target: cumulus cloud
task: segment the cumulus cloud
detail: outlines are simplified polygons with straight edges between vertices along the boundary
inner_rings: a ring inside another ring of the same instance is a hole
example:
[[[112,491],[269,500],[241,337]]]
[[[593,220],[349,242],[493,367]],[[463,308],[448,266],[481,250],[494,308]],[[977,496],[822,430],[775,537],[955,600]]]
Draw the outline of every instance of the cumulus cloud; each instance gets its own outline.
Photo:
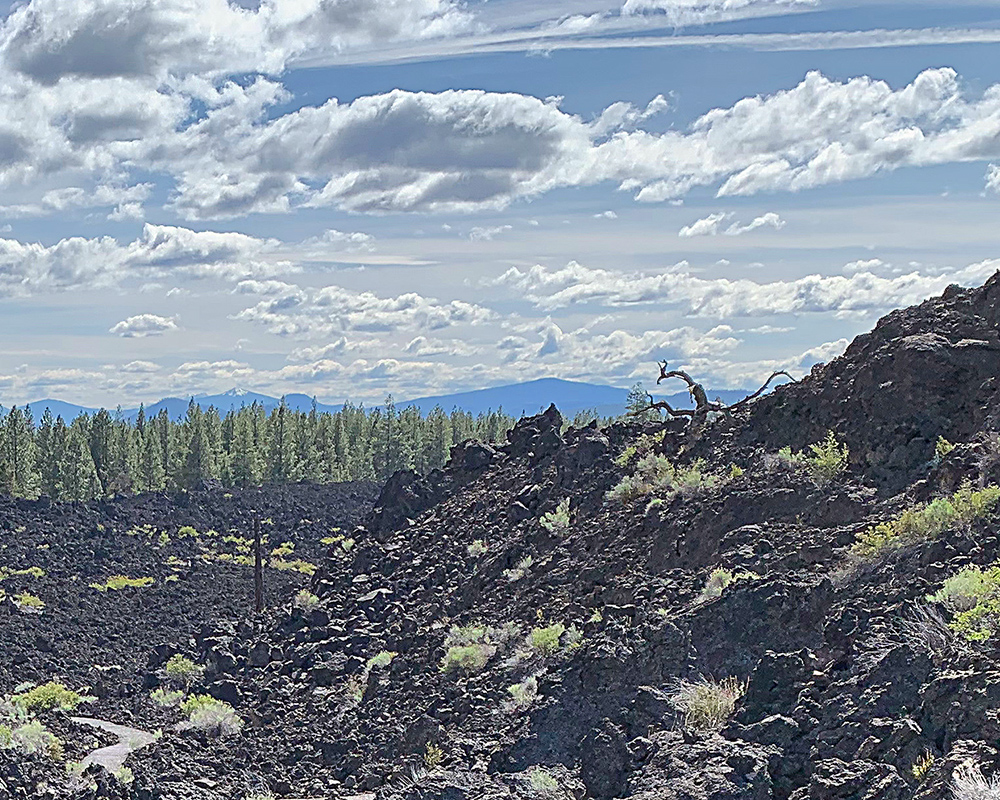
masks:
[[[349,331],[390,332],[401,330],[439,330],[460,324],[477,325],[497,318],[496,313],[484,307],[458,300],[443,302],[411,292],[392,297],[381,297],[371,292],[356,292],[337,286],[327,286],[320,289],[306,289],[291,287],[236,314],[235,319],[262,325],[272,334],[304,338],[328,337]]]
[[[513,267],[487,284],[512,289],[543,310],[551,310],[577,303],[592,303],[615,307],[655,304],[678,309],[685,314],[723,319],[784,314],[874,312],[917,303],[941,291],[950,284],[977,285],[1000,269],[1000,260],[987,260],[959,270],[932,274],[914,272],[886,278],[863,270],[847,276],[812,275],[794,280],[760,283],[744,279],[704,279],[684,269],[673,269],[657,273],[631,273],[589,268],[573,261],[557,271],[538,265],[526,271]]]
[[[725,230],[725,235],[734,236],[738,236],[758,229],[764,227],[770,227],[776,230],[782,229],[787,223],[776,213],[772,212],[768,212],[746,224],[735,223]]]
[[[141,338],[160,335],[169,331],[177,330],[178,326],[174,317],[164,317],[152,314],[140,314],[128,318],[118,323],[109,329],[110,333],[126,338]]]
[[[682,227],[678,233],[680,237],[685,238],[703,236],[713,236],[718,234],[721,224],[732,216],[728,213],[716,213],[704,218],[700,219],[689,225]]]
[[[986,185],[988,190],[1000,193],[1000,165],[994,164],[990,164],[986,176]]]

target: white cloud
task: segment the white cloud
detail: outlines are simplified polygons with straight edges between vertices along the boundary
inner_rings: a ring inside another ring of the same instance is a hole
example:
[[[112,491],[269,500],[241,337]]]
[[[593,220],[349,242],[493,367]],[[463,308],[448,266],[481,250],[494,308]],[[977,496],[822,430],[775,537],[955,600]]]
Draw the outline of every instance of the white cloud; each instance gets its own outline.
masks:
[[[988,190],[1000,193],[1000,165],[994,164],[990,164],[986,176],[986,186]]]
[[[108,331],[112,334],[127,338],[141,338],[158,335],[178,329],[175,317],[164,317],[152,314],[140,314],[128,318],[116,324]]]
[[[764,227],[770,227],[776,230],[782,229],[787,223],[777,213],[769,212],[761,216],[755,218],[750,222],[744,225],[737,222],[726,229],[725,235],[732,236],[738,236],[758,229]]]
[[[469,237],[470,241],[491,241],[497,236],[513,229],[513,226],[506,224],[492,227],[474,227],[470,230]]]
[[[618,214],[612,210],[608,210],[603,212],[597,213],[592,216],[597,219],[604,219],[613,220],[618,218]]]
[[[795,280],[760,283],[748,280],[704,279],[684,269],[673,268],[659,273],[631,273],[589,268],[573,261],[557,271],[538,265],[526,271],[513,267],[487,285],[503,286],[515,291],[543,310],[551,310],[577,303],[595,303],[615,307],[655,304],[678,309],[684,314],[723,319],[784,314],[840,312],[875,312],[918,303],[946,288],[949,284],[978,285],[1000,268],[1000,259],[975,263],[961,270],[923,274],[916,272],[885,278],[866,271],[858,271],[848,277],[812,275]]]
[[[818,0],[625,0],[622,9],[623,14],[639,14],[658,13],[664,15],[671,26],[701,24],[712,21],[764,14],[780,13],[818,5]]]
[[[235,314],[234,319],[255,323],[263,326],[272,334],[302,338],[328,337],[350,331],[387,332],[402,330],[438,330],[457,325],[478,325],[497,318],[496,313],[481,306],[458,300],[442,302],[410,292],[393,297],[381,297],[371,292],[356,292],[337,286],[329,286],[319,289],[290,289]]]
[[[701,236],[713,236],[718,234],[721,224],[732,216],[730,213],[714,213],[705,218],[700,219],[689,225],[682,227],[678,233],[678,236],[685,238]]]

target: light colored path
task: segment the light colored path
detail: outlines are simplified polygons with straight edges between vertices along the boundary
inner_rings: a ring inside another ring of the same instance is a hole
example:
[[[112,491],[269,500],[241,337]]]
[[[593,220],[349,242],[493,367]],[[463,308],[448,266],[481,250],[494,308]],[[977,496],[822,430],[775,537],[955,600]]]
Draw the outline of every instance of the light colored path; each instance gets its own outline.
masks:
[[[101,720],[84,717],[71,717],[72,722],[100,729],[119,737],[119,743],[96,749],[86,756],[82,763],[86,767],[95,762],[112,774],[121,769],[127,756],[133,752],[152,743],[156,738],[155,734]]]

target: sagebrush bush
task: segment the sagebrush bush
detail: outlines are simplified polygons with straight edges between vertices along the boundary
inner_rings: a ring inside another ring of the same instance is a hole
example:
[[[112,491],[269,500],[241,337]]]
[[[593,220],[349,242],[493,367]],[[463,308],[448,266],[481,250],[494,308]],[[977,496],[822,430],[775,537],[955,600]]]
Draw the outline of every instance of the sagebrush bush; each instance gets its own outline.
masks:
[[[806,460],[806,470],[817,485],[825,485],[846,471],[848,465],[849,451],[846,445],[840,444],[832,431],[828,431],[826,438],[820,442],[809,446],[810,454]]]
[[[509,686],[507,690],[511,697],[511,702],[515,708],[524,709],[530,707],[538,696],[538,682],[536,676],[531,676],[520,682]]]
[[[567,629],[563,623],[555,623],[548,626],[533,628],[529,635],[528,641],[533,651],[543,657],[554,655],[560,648],[560,639]]]
[[[231,705],[208,695],[196,695],[191,697],[182,704],[181,709],[188,719],[179,726],[181,730],[196,730],[204,732],[210,735],[221,736],[238,733],[243,728],[243,722]]]
[[[560,794],[560,785],[554,776],[547,770],[539,766],[535,766],[528,770],[527,777],[529,787],[531,791],[535,796],[544,797],[552,797]]]
[[[687,495],[710,489],[718,485],[719,478],[704,473],[705,462],[701,458],[686,466],[674,466],[667,457],[650,452],[637,461],[634,473],[623,477],[616,486],[609,490],[606,496],[610,501],[628,502],[653,493],[672,495],[680,494]]]
[[[184,698],[184,692],[180,690],[169,690],[162,688],[157,688],[150,693],[150,700],[155,704],[162,707],[175,707],[180,705]]]
[[[938,592],[928,597],[929,601],[941,603],[954,613],[949,626],[959,637],[970,642],[981,642],[992,638],[1000,628],[1000,567],[994,566],[984,570],[978,567],[968,567],[947,580]]]
[[[696,599],[695,603],[703,603],[721,596],[730,585],[745,580],[756,580],[759,576],[753,572],[745,571],[735,573],[725,568],[716,568],[710,575],[704,587]]]
[[[869,528],[858,536],[851,553],[863,559],[876,558],[900,547],[936,539],[944,533],[961,525],[969,525],[976,521],[992,516],[1000,499],[1000,488],[992,485],[981,489],[976,489],[966,481],[950,498],[938,498],[926,504],[907,509],[892,519]]]
[[[455,672],[474,673],[484,668],[495,652],[495,647],[482,643],[467,645],[458,645],[449,647],[444,656],[440,668],[444,673]]]
[[[11,737],[11,746],[25,755],[31,755],[44,754],[55,760],[62,759],[63,748],[62,741],[52,733],[38,720],[31,720],[13,730]]]
[[[305,612],[310,612],[320,607],[321,601],[319,597],[305,588],[297,592],[293,600],[293,606]]]
[[[318,568],[316,565],[301,559],[291,560],[287,560],[280,558],[269,558],[268,565],[273,568],[280,571],[294,571],[309,576],[314,575]]]
[[[502,575],[510,582],[515,582],[524,578],[529,574],[534,562],[532,555],[527,555],[519,561],[516,567],[504,570]]]
[[[189,687],[195,682],[199,680],[204,672],[204,668],[185,656],[176,653],[166,663],[164,671],[168,679],[175,683]]]
[[[733,676],[719,682],[706,678],[679,681],[672,696],[673,703],[682,712],[684,728],[695,731],[709,731],[718,730],[725,726],[735,709],[735,705],[746,690],[746,684]]]
[[[556,509],[543,515],[540,521],[542,527],[552,534],[559,536],[563,536],[570,531],[570,500],[568,497],[561,499]]]
[[[444,644],[446,651],[440,665],[441,671],[447,673],[453,672],[474,673],[484,668],[491,658],[499,652],[510,648],[522,633],[516,623],[511,622],[495,628],[482,625],[453,626],[446,636]]]
[[[84,697],[78,693],[67,688],[64,684],[54,681],[50,681],[12,696],[11,701],[17,706],[29,713],[59,709],[66,711],[73,711],[83,702]]]
[[[153,584],[156,580],[152,577],[145,577],[133,578],[122,575],[115,575],[108,578],[103,584],[99,583],[95,583],[89,584],[90,588],[95,589],[102,593],[111,590],[117,591],[127,588],[142,588]]]

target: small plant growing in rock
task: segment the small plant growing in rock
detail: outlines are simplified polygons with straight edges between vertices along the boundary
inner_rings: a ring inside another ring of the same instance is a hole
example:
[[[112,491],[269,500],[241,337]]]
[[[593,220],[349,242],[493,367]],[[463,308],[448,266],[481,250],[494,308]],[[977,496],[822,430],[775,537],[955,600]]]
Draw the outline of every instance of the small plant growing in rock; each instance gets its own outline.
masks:
[[[307,613],[315,610],[320,607],[321,602],[319,597],[306,589],[301,589],[295,596],[293,600],[293,606]]]
[[[533,651],[543,657],[549,657],[560,650],[560,639],[567,629],[562,623],[555,623],[549,626],[533,628],[529,635],[528,641]]]
[[[518,683],[509,686],[507,690],[511,697],[511,704],[518,709],[525,709],[531,706],[538,696],[538,684],[536,676],[530,676],[530,677]]]
[[[479,539],[474,541],[468,545],[467,550],[468,555],[473,558],[478,558],[484,555],[487,551],[487,546],[483,540]]]
[[[544,514],[541,518],[540,523],[544,529],[556,536],[564,536],[569,532],[570,526],[570,500],[568,497],[561,499],[555,510]]]
[[[108,578],[105,583],[95,583],[89,584],[90,588],[95,589],[102,593],[112,590],[117,591],[129,588],[142,588],[153,584],[156,580],[152,577],[142,577],[136,578],[120,575],[115,575]]]
[[[178,685],[183,685],[187,690],[194,683],[201,679],[204,672],[204,668],[185,656],[176,653],[165,663],[164,672],[168,680]]]
[[[184,698],[184,692],[180,690],[169,690],[162,688],[157,688],[150,693],[150,700],[155,704],[162,707],[176,707],[180,705]]]
[[[187,720],[179,726],[181,730],[196,730],[204,732],[210,735],[221,736],[238,733],[242,729],[243,721],[229,704],[207,695],[194,695],[184,702],[181,707],[182,712],[187,716]]]
[[[809,446],[810,453],[806,461],[806,468],[810,476],[817,485],[823,486],[830,482],[847,470],[849,454],[847,446],[839,443],[832,431],[828,431],[826,438],[822,441]]]
[[[533,564],[534,560],[532,556],[528,555],[521,559],[515,567],[511,569],[507,569],[503,571],[504,577],[510,582],[515,582],[522,579],[528,575]]]
[[[950,498],[938,498],[926,504],[907,509],[889,521],[872,526],[858,536],[851,550],[856,557],[863,559],[878,558],[895,549],[909,545],[936,539],[944,533],[960,525],[968,526],[977,521],[991,517],[1000,501],[1000,488],[992,485],[977,490],[967,481]]]
[[[292,571],[311,576],[315,574],[318,568],[315,564],[300,559],[292,560],[287,560],[279,558],[272,558],[268,560],[269,566],[280,571]]]
[[[935,445],[935,461],[939,462],[943,460],[955,449],[955,445],[947,440],[943,436],[939,436]]]
[[[272,557],[281,558],[292,554],[295,548],[294,543],[286,541],[271,551]]]
[[[118,783],[123,786],[130,786],[134,781],[134,773],[128,766],[122,766],[112,774],[113,776]]]
[[[12,696],[11,701],[20,708],[29,713],[59,709],[66,711],[73,711],[86,699],[78,693],[67,688],[64,684],[54,681],[50,681],[46,683]]]
[[[13,601],[19,610],[29,613],[41,613],[45,607],[45,603],[37,596],[28,592],[22,592],[13,597]]]
[[[661,493],[669,496],[680,495],[689,496],[712,488],[719,484],[718,478],[708,475],[704,472],[705,460],[699,459],[687,466],[675,466],[664,456],[650,452],[638,460],[633,474],[624,476],[619,483],[606,494],[608,500],[620,502],[628,502],[653,493]]]
[[[927,750],[923,755],[917,758],[912,766],[910,771],[915,780],[921,783],[925,780],[935,762],[935,755]]]
[[[430,770],[434,770],[442,764],[445,754],[442,747],[434,743],[428,743],[425,748],[423,759],[425,767]]]
[[[61,760],[63,753],[63,745],[61,740],[51,732],[38,720],[30,720],[12,731],[11,742],[12,747],[25,755],[45,754],[54,760]]]
[[[369,672],[374,669],[386,669],[397,655],[396,652],[383,650],[371,658],[367,661],[365,671]]]
[[[732,584],[745,580],[753,580],[759,577],[755,573],[747,571],[736,573],[724,568],[717,568],[711,573],[703,589],[696,599],[696,603],[704,603],[722,596],[725,590]]]
[[[554,776],[547,770],[539,766],[535,766],[530,769],[527,774],[527,779],[528,785],[531,791],[535,796],[544,797],[552,797],[560,794],[560,785]]]
[[[440,665],[441,671],[445,673],[459,672],[467,674],[477,672],[483,668],[497,651],[497,647],[488,636],[489,630],[486,626],[471,625],[467,626],[453,626],[445,639],[446,652]]]
[[[746,690],[746,683],[732,676],[719,682],[704,677],[693,681],[687,680],[680,680],[672,696],[673,704],[683,713],[683,726],[689,730],[704,732],[718,730],[724,726],[734,711],[737,702]]]

